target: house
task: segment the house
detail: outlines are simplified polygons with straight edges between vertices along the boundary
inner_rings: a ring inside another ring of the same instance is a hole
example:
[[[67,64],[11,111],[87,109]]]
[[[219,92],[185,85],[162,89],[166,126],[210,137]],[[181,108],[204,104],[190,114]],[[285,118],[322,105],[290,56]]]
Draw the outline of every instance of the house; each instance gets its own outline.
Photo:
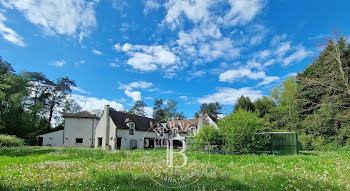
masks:
[[[104,112],[99,123],[96,127],[95,142],[95,148],[110,149],[110,150],[119,149],[123,149],[158,148],[166,148],[169,141],[173,142],[174,147],[183,147],[187,137],[195,136],[196,132],[204,125],[211,125],[217,128],[217,126],[213,120],[206,114],[201,114],[198,119],[177,120],[167,121],[161,121],[146,117],[126,113],[113,110],[108,105],[104,107]]]
[[[195,136],[198,130],[204,125],[210,125],[217,128],[217,126],[213,120],[206,114],[200,114],[198,119],[162,121],[150,118],[118,111],[115,110],[106,105],[103,113],[100,119],[86,111],[77,113],[64,115],[64,129],[59,131],[41,135],[39,137],[39,145],[46,146],[88,147],[98,148],[111,150],[120,149],[129,149],[166,148],[170,141],[174,147],[187,147],[186,138]]]
[[[64,129],[57,131],[40,135],[38,137],[39,142],[39,146],[65,146],[86,147],[94,147],[94,138],[96,125],[98,124],[98,118],[86,111],[76,113],[64,115]]]
[[[110,109],[107,104],[104,109],[103,115],[101,116],[100,121],[96,127],[95,141],[95,148],[110,149],[112,150],[117,149],[129,149],[150,148],[154,148],[154,144],[156,136],[156,132],[152,130],[153,125],[159,121],[153,119],[141,116],[126,113],[117,111]]]

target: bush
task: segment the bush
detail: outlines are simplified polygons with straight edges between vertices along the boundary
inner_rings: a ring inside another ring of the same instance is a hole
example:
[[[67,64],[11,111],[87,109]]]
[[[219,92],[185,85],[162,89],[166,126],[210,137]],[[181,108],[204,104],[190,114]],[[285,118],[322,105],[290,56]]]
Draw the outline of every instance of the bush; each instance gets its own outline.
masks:
[[[204,126],[197,132],[196,136],[191,139],[190,143],[192,148],[198,150],[202,150],[209,149],[206,147],[210,146],[210,148],[212,148],[216,150],[220,150],[222,143],[222,138],[219,134],[218,130],[211,126]]]
[[[16,137],[17,136],[5,135],[0,134],[0,146],[8,146],[6,147],[13,146],[23,146],[24,144],[24,140],[21,139]]]
[[[266,144],[266,139],[261,138],[260,133],[267,129],[267,123],[262,119],[258,117],[256,113],[246,111],[239,109],[232,114],[223,118],[223,119],[219,120],[218,124],[219,128],[219,134],[223,137],[224,145],[224,150],[228,152],[233,152],[246,153],[258,151],[263,148]]]

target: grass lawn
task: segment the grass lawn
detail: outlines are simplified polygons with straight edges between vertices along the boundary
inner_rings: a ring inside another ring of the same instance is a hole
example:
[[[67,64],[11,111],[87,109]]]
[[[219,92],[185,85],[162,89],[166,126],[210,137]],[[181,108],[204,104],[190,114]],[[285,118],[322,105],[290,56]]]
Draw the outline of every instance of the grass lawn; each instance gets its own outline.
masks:
[[[157,167],[164,162],[165,150],[149,150],[119,151],[113,152],[91,149],[67,148],[39,147],[19,147],[17,148],[0,148],[0,190],[143,190],[176,190],[171,188],[160,186],[156,181],[171,186],[193,183],[180,190],[350,190],[350,151],[318,152],[310,152],[298,155],[286,156],[252,155],[214,155],[187,153],[190,163],[183,168],[169,172]]]

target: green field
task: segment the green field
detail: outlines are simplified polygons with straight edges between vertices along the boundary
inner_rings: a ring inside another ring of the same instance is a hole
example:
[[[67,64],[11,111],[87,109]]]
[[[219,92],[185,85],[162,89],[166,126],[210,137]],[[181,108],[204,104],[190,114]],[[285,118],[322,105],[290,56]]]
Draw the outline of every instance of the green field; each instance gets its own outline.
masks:
[[[176,190],[171,188],[161,186],[155,182],[167,183],[168,187],[193,183],[180,190],[350,190],[350,151],[318,152],[310,152],[297,155],[287,156],[252,155],[214,155],[186,153],[189,159],[189,165],[172,172],[165,172],[155,167],[164,161],[165,150],[142,150],[110,152],[106,151],[91,149],[65,148],[35,147],[21,147],[17,148],[0,148],[0,190],[144,190]]]

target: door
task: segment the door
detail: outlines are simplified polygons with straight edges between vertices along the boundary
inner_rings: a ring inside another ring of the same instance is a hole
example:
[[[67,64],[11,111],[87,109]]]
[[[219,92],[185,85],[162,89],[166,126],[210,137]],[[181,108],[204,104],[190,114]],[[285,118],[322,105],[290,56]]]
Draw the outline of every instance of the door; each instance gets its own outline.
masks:
[[[117,137],[116,145],[116,149],[120,150],[121,144],[121,137]]]
[[[43,137],[39,137],[38,139],[39,143],[38,141],[39,146],[43,146]]]
[[[98,142],[97,147],[102,147],[102,137],[98,137]]]
[[[137,140],[130,140],[130,150],[137,149]]]

